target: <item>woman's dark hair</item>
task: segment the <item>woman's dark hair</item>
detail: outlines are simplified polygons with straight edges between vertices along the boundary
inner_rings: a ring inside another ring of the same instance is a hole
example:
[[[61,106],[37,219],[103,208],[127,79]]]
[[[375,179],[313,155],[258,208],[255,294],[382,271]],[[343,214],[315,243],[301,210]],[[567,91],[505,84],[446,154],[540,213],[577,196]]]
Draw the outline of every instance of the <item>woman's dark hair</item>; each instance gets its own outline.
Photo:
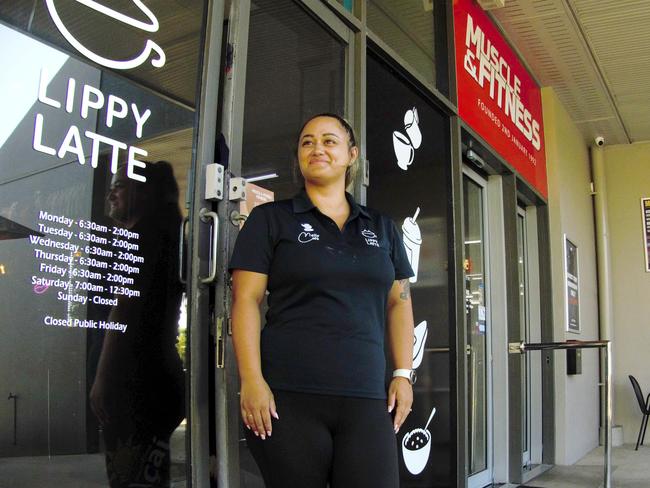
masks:
[[[349,141],[349,148],[356,147],[357,143],[354,131],[350,123],[343,117],[335,113],[328,112],[324,112],[312,116],[305,120],[297,135],[297,146],[300,142],[300,135],[308,123],[314,119],[320,117],[325,117],[332,118],[338,121],[348,135]],[[345,178],[345,186],[348,187],[353,180],[356,172],[357,161],[355,160],[352,165],[347,168]]]

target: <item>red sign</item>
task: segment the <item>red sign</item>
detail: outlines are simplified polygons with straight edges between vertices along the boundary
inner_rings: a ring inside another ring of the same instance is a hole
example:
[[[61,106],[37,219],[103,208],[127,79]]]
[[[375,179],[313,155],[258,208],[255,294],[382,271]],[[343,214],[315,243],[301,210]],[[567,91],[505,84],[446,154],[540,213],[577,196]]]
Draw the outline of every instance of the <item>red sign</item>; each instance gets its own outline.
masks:
[[[545,157],[542,112],[541,91],[485,12],[472,0],[454,0],[454,14],[456,53],[456,64],[459,113],[462,119],[498,152],[521,176],[538,190],[543,196],[547,197],[546,161]]]

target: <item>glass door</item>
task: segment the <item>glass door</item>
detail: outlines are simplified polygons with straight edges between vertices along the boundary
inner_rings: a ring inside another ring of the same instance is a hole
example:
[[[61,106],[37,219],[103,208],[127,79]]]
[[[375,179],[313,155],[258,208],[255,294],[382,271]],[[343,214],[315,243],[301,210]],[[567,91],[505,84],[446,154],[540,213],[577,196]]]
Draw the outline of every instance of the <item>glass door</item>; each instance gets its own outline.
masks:
[[[518,270],[521,332],[519,337],[526,342],[541,342],[541,330],[539,318],[539,303],[538,298],[539,276],[536,264],[537,249],[536,242],[531,238],[536,232],[535,208],[530,206],[527,210],[518,206],[517,217],[517,232]],[[522,465],[526,471],[541,463],[542,448],[541,437],[542,422],[541,389],[541,353],[537,352],[522,355],[522,371],[521,384],[523,401],[522,406]]]
[[[350,81],[353,71],[352,33],[323,3],[315,1],[257,0],[239,2],[231,12],[230,41],[241,49],[230,68],[232,78],[226,82],[224,107],[234,106],[232,110],[224,114],[224,127],[230,127],[225,136],[230,143],[230,174],[246,178],[246,198],[233,203],[231,208],[239,214],[239,223],[228,226],[230,253],[235,241],[237,232],[254,206],[270,201],[291,198],[304,186],[295,158],[298,133],[304,121],[310,116],[325,112],[334,112],[352,120]],[[263,487],[263,481],[247,446],[239,413],[238,378],[232,345],[229,339],[226,345],[226,369],[225,387],[217,393],[217,404],[225,407],[217,412],[219,425],[227,425],[227,440],[216,449],[219,465],[224,467],[218,478],[224,485],[250,488]],[[265,316],[265,303],[261,315]],[[230,296],[225,301],[229,307]]]
[[[195,145],[205,2],[164,3],[114,2],[111,9],[92,1],[3,2],[0,24],[1,58],[5,70],[0,81],[0,106],[4,107],[0,129],[0,392],[8,401],[0,402],[0,453],[3,485],[21,488],[50,485],[55,478],[58,487],[153,486],[188,487],[191,465],[187,449],[189,434],[189,337],[197,324],[188,322],[187,306],[195,297],[190,286],[192,256],[181,262],[184,241],[194,235],[194,226],[182,224],[192,213],[191,183],[197,184],[193,149]]]
[[[520,335],[522,340],[528,343],[530,340],[530,323],[528,319],[528,296],[527,277],[526,228],[526,213],[522,208],[518,208],[517,213],[517,250],[519,297],[520,323],[521,330]],[[522,461],[524,468],[530,465],[531,416],[531,396],[530,391],[531,377],[531,373],[529,365],[529,354],[523,354],[521,358],[522,364],[522,396],[523,400],[522,409],[522,442],[523,450]]]
[[[468,390],[467,394],[468,458],[468,484],[469,488],[482,487],[492,482],[492,419],[491,340],[489,314],[487,263],[488,250],[485,238],[488,234],[486,212],[486,182],[480,176],[468,169],[464,169],[463,194],[464,212],[463,216],[464,240],[465,300],[466,307]]]

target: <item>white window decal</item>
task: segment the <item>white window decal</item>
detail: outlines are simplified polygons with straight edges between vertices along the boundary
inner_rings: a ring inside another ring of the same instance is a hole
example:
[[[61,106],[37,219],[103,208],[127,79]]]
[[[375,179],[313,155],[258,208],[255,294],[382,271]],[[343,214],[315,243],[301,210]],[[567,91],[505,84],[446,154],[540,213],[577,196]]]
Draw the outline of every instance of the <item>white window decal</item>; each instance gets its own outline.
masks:
[[[414,330],[413,362],[413,369],[417,369],[420,365],[422,361],[425,348],[426,338],[427,340],[428,330],[427,322],[426,320],[417,325]]]
[[[428,427],[436,412],[436,408],[434,407],[424,428],[417,428],[407,433],[402,440],[402,453],[405,465],[407,469],[411,474],[416,475],[420,474],[426,466],[429,458],[431,446],[431,434]]]
[[[103,57],[89,50],[71,34],[61,19],[55,6],[55,0],[45,0],[50,16],[61,33],[68,42],[83,55],[96,63],[109,68],[123,70],[135,68],[146,62],[153,52],[156,56],[151,59],[151,64],[155,67],[160,68],[166,63],[166,57],[164,51],[152,39],[147,40],[141,53],[133,59],[123,60],[114,60]],[[81,4],[125,24],[147,32],[157,32],[159,28],[159,22],[155,15],[145,6],[141,0],[131,0],[138,7],[149,20],[149,22],[143,22],[121,13],[106,6],[94,0],[74,0]]]
[[[402,227],[403,238],[403,242],[409,262],[414,273],[414,276],[408,279],[412,283],[417,282],[419,262],[420,249],[422,242],[421,233],[416,220],[420,212],[420,207],[417,207],[415,214],[411,217],[404,219]]]
[[[417,108],[413,107],[412,109],[406,111],[403,122],[407,136],[398,131],[393,131],[393,146],[398,166],[403,170],[408,170],[408,166],[412,164],[414,159],[415,149],[419,148],[422,142],[422,135],[419,126],[419,120]]]

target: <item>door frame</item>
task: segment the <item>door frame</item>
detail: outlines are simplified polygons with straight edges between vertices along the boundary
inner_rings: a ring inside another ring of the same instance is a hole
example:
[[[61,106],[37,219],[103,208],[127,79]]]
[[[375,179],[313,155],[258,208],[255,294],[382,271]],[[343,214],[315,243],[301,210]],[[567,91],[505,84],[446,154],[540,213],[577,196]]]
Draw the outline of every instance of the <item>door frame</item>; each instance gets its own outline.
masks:
[[[538,233],[537,210],[535,206],[524,206],[518,205],[518,215],[524,217],[524,250],[526,262],[526,284],[527,294],[526,298],[527,312],[526,337],[521,338],[527,342],[542,342],[541,328],[540,301],[539,245],[537,238]],[[542,357],[541,353],[532,352],[527,354],[529,371],[528,372],[528,398],[521,397],[523,402],[529,402],[528,415],[528,454],[522,459],[524,468],[528,465],[532,467],[542,464]]]
[[[487,239],[488,232],[491,228],[489,206],[489,181],[468,166],[464,164],[462,170],[463,176],[482,188],[483,222],[482,234],[484,242],[483,246],[484,260],[484,290],[486,313],[486,426],[486,469],[473,475],[469,475],[469,464],[466,468],[466,487],[471,488],[480,488],[493,482],[493,413],[494,409],[493,400],[493,345],[492,283],[492,261],[491,240]],[[470,445],[469,433],[470,427],[467,422],[466,435],[466,445]],[[466,416],[470,408],[468,392],[466,390],[467,406]],[[463,323],[466,331],[468,326],[465,313]],[[470,371],[470,365],[466,365],[466,371]],[[465,206],[465,198],[463,194],[462,201]],[[469,341],[464,347],[469,348]],[[466,238],[463,233],[463,244]],[[469,336],[466,332],[467,342]],[[469,455],[466,462],[469,463]],[[464,222],[462,226],[464,233]]]
[[[230,213],[238,209],[239,202],[224,199],[216,205],[220,220],[219,273],[213,296],[214,304],[212,331],[216,338],[220,330],[223,335],[224,360],[222,365],[216,364],[211,365],[215,381],[213,421],[208,423],[216,440],[216,452],[213,460],[216,465],[217,486],[240,487],[239,431],[241,423],[239,417],[239,381],[232,340],[230,314],[231,296],[230,279],[226,264],[232,252],[239,228],[230,222]],[[248,45],[251,5],[251,0],[231,1],[228,16],[227,47],[231,49],[228,74],[222,78],[223,92],[220,101],[220,122],[214,125],[221,133],[228,151],[228,159],[225,163],[224,194],[228,194],[230,179],[241,175],[242,165],[244,115]],[[346,45],[345,70],[345,105],[346,116],[354,126],[359,123],[355,119],[355,74],[357,53],[355,49],[356,36],[352,28],[336,15],[329,6],[317,0],[292,0],[316,19]],[[215,106],[215,118],[218,111]]]
[[[527,215],[525,209],[518,205],[517,208],[517,231],[519,235],[519,225],[521,221],[521,237],[522,255],[516,258],[522,260],[524,296],[525,307],[523,316],[523,321],[520,325],[522,332],[521,340],[527,343],[534,342],[530,340],[531,326],[530,328],[529,291],[530,278],[528,244]],[[526,366],[523,370],[525,377],[525,388],[522,392],[522,412],[524,422],[523,433],[526,437],[526,441],[522,440],[522,465],[524,468],[531,463],[531,428],[532,424],[531,419],[531,365],[532,363],[530,355],[522,355],[522,358],[525,362]],[[523,381],[521,386],[524,387]]]
[[[220,79],[222,32],[225,0],[209,0],[205,8],[205,28],[202,45],[203,53],[197,128],[195,135],[195,154],[192,177],[189,182],[188,195],[190,231],[188,236],[186,260],[188,296],[192,298],[188,303],[187,311],[189,324],[188,353],[190,361],[188,414],[189,430],[186,441],[190,464],[190,478],[187,486],[201,488],[210,486],[210,431],[205,427],[211,423],[209,404],[210,379],[206,367],[209,363],[211,318],[210,309],[211,286],[201,283],[201,277],[205,275],[211,257],[204,258],[206,244],[212,237],[211,229],[203,223],[200,215],[202,209],[211,209],[212,203],[205,199],[205,166],[214,160],[216,135],[215,131]]]

